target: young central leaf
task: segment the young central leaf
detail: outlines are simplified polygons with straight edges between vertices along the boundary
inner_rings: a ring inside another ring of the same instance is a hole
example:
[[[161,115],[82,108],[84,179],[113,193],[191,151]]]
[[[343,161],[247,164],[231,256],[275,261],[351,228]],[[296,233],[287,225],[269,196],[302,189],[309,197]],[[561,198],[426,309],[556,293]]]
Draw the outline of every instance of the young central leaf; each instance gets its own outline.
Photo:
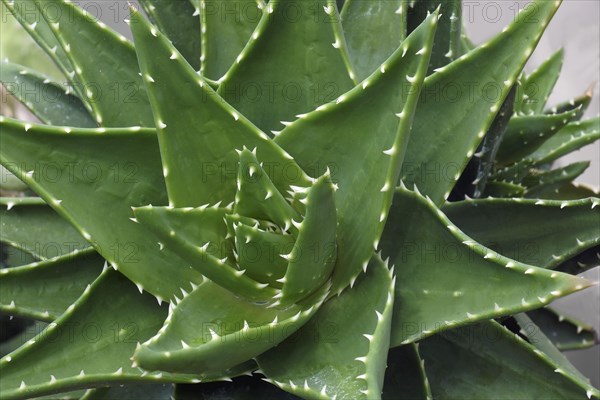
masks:
[[[318,179],[309,187],[289,187],[292,194],[294,190],[306,192],[307,196],[303,199],[305,210],[301,213],[288,203],[269,178],[254,153],[245,149],[240,151],[239,174],[235,203],[224,207],[219,202],[210,208],[206,205],[195,208],[156,207],[150,206],[134,209],[137,220],[155,234],[161,246],[176,253],[207,278],[236,295],[274,307],[279,304],[294,304],[321,289],[330,277],[335,266],[337,223],[333,184],[327,174]],[[277,249],[264,248],[268,245],[276,245]],[[250,247],[259,245],[254,250]]]

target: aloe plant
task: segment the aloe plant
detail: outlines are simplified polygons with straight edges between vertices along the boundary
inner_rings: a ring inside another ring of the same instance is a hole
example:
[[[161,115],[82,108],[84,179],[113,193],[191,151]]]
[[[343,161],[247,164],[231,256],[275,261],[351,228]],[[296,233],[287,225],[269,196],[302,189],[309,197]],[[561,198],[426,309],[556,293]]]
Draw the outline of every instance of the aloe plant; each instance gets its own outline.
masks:
[[[575,275],[597,265],[600,246],[600,199],[597,192],[573,183],[585,164],[551,170],[552,161],[600,137],[600,119],[580,120],[592,94],[546,110],[544,105],[560,71],[560,52],[527,77],[522,70],[561,1],[533,0],[501,34],[476,48],[461,31],[460,1],[301,1],[141,0],[144,13],[131,7],[127,18],[134,42],[116,33],[87,11],[64,0],[3,0],[4,4],[69,80],[65,86],[21,65],[2,63],[1,82],[41,120],[35,124],[0,116],[0,163],[25,183],[37,197],[3,197],[0,201],[4,269],[0,269],[0,312],[48,324],[0,360],[0,394],[6,400],[61,394],[65,398],[97,399],[178,398],[448,398],[598,398],[600,394],[559,350],[593,347],[598,341],[593,329],[547,306],[554,300],[594,284]],[[465,88],[477,83],[471,94],[450,98],[448,87]],[[29,85],[50,96],[27,96]],[[491,98],[483,88],[495,88]]]

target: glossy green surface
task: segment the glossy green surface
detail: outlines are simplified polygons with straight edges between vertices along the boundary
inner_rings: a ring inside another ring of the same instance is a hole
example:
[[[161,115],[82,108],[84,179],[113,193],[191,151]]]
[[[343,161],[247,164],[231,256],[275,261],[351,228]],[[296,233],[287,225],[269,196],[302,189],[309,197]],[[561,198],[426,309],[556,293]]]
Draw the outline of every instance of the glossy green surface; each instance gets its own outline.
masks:
[[[90,248],[89,244],[76,229],[75,229],[40,198],[31,197],[19,198],[1,197],[0,202],[0,240],[37,258],[44,260],[67,254],[75,250],[84,250]]]
[[[396,193],[394,208],[382,240],[383,255],[390,258],[396,269],[397,283],[391,344],[395,346],[412,342],[442,330],[484,319],[491,318],[540,307],[565,294],[586,288],[593,283],[577,277],[540,268],[511,259],[486,247],[464,233],[428,200],[418,194],[400,188]],[[430,276],[443,276],[438,280],[432,280]]]
[[[92,283],[99,276],[105,261],[92,249],[65,255],[49,260],[18,267],[0,269],[0,311],[6,314],[50,322],[56,319],[74,302],[80,297],[87,285]]]
[[[527,264],[553,269],[562,262],[600,244],[600,198],[590,198],[581,200],[563,201],[541,200],[523,200],[516,202],[510,199],[488,199],[472,200],[448,204],[443,209],[444,213],[465,233],[481,244],[505,256]]]
[[[574,379],[560,364],[541,352],[536,353],[534,347],[495,322],[489,321],[456,329],[431,338],[421,343],[420,352],[425,360],[427,373],[430,378],[432,392],[435,398],[444,399],[477,399],[484,398],[507,399],[553,398],[570,399],[584,399],[598,396],[597,391],[589,385]]]

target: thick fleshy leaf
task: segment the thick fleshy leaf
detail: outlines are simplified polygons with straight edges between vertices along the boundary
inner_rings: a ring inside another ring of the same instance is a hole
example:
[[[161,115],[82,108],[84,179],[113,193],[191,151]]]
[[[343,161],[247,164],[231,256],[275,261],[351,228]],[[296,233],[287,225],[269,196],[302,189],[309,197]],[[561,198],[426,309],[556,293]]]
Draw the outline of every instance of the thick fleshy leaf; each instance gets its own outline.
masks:
[[[219,94],[242,114],[264,131],[281,130],[281,121],[292,121],[296,115],[310,111],[320,105],[336,98],[353,87],[353,82],[349,68],[341,24],[334,0],[272,0],[263,6],[263,15],[249,42],[237,58],[231,68],[220,80]]]
[[[70,79],[73,90],[81,96],[87,102],[87,98],[83,96],[84,88],[75,74],[70,60],[56,38],[49,24],[42,16],[34,0],[1,0],[7,9],[12,13],[15,18],[36,42],[48,55],[54,62],[64,75]],[[86,103],[86,108],[91,111],[89,103]]]
[[[497,171],[494,176],[498,179],[519,180],[526,176],[531,166],[547,164],[600,139],[600,116],[580,122],[569,123],[541,145],[537,150],[524,159],[504,169]]]
[[[531,170],[530,174],[523,179],[523,184],[528,186],[524,197],[533,198],[547,198],[547,194],[555,193],[556,190],[572,182],[586,171],[590,165],[589,161],[570,164],[564,167],[548,171]]]
[[[424,361],[421,358],[418,349],[418,344],[409,344],[391,349],[388,355],[388,359],[382,396],[383,400],[432,400],[432,395],[425,369]]]
[[[289,261],[287,271],[283,279],[281,304],[296,302],[318,289],[329,279],[336,263],[337,250],[336,237],[337,224],[334,189],[329,175],[324,175],[315,182],[308,192],[306,203],[306,211],[304,218],[299,226],[297,239],[291,252],[285,256]]]
[[[271,179],[282,193],[289,189],[289,184],[304,186],[307,181],[304,172],[297,167],[289,155],[275,144],[249,121],[220,98],[183,58],[164,36],[153,27],[138,12],[132,12],[131,20],[139,61],[149,93],[158,131],[163,167],[170,203],[175,207],[195,207],[208,203],[213,204],[221,200],[225,205],[234,200],[239,159],[236,149],[240,150],[243,145],[251,149],[256,147],[258,156],[269,172]]]
[[[277,345],[307,322],[316,311],[328,293],[322,290],[304,303],[284,308],[273,307],[268,309],[265,305],[243,299],[209,281],[205,281],[191,293],[183,293],[183,299],[175,306],[170,307],[168,316],[160,331],[137,349],[133,359],[143,368],[152,370],[159,369],[174,372],[197,374],[219,373],[251,359]]]
[[[426,361],[427,373],[433,394],[436,399],[454,399],[458,400],[491,398],[511,400],[524,398],[555,399],[586,399],[597,392],[590,385],[582,386],[573,380],[548,357],[520,338],[493,321],[490,321],[450,330],[421,342],[420,353]]]
[[[229,69],[243,50],[260,20],[266,10],[266,2],[258,2],[254,0],[199,0],[200,5],[199,10],[202,21],[202,54],[201,73],[208,78],[216,80],[220,79]]]
[[[543,112],[546,114],[559,114],[573,110],[580,109],[576,116],[576,120],[580,120],[584,114],[587,110],[591,102],[593,95],[593,89],[596,84],[592,84],[586,91],[585,93],[579,96],[573,98],[565,102],[559,104],[548,109]]]
[[[79,98],[67,92],[66,88],[62,87],[59,83],[53,82],[35,71],[23,66],[3,62],[0,67],[0,80],[5,88],[30,110],[43,122],[52,125],[84,127],[96,127],[97,125]]]
[[[557,298],[587,287],[593,283],[580,278],[561,273],[535,267],[507,258],[477,242],[465,234],[434,206],[433,202],[405,189],[398,189],[382,241],[383,255],[391,257],[398,277],[391,342],[393,346],[411,342],[445,329],[475,321],[532,309],[545,305]],[[431,279],[432,276],[443,276],[443,279]]]
[[[518,198],[523,197],[526,191],[525,187],[518,183],[505,181],[489,180],[486,185],[484,192],[482,193],[482,197],[501,198]]]
[[[592,198],[583,200],[567,201],[532,200],[516,199],[485,199],[465,201],[447,204],[443,209],[444,213],[466,234],[481,244],[509,258],[528,264],[550,269],[586,250],[600,244],[600,199]]]
[[[558,78],[562,67],[564,55],[564,51],[561,49],[555,53],[546,60],[521,83],[519,90],[517,103],[515,107],[515,111],[520,114],[530,115],[543,113],[542,112]]]
[[[86,12],[81,8],[64,0],[34,0],[40,13],[60,44],[72,66],[73,74],[81,82],[83,94],[90,105],[97,123],[102,126],[118,127],[127,126],[153,126],[152,116],[142,79],[139,75],[139,70],[133,46],[125,37],[114,32],[98,19]]]
[[[237,260],[240,270],[245,270],[245,274],[258,282],[267,283],[271,286],[281,288],[282,284],[280,280],[284,277],[288,267],[288,259],[281,256],[287,256],[293,249],[296,239],[293,235],[277,233],[263,230],[257,227],[240,223],[235,226],[235,247],[237,255]]]
[[[156,0],[141,0],[140,2],[145,12],[156,26],[171,40],[173,44],[192,67],[197,70],[200,68],[201,46],[201,31],[200,18],[192,3],[188,1]]]
[[[545,198],[549,199],[560,200],[574,200],[592,197],[600,197],[600,190],[592,187],[585,184],[579,183],[571,183],[564,185],[550,193],[545,194]]]
[[[21,348],[0,360],[0,392],[3,399],[21,399],[78,389],[133,382],[197,382],[205,377],[201,375],[174,375],[158,371],[149,373],[131,365],[130,358],[139,342],[146,340],[159,329],[167,313],[166,307],[159,307],[152,296],[138,293],[135,285],[122,275],[108,268],[92,285],[88,286],[81,297],[58,319],[37,336],[25,344]],[[226,370],[216,378],[229,376]]]
[[[5,269],[0,269],[0,311],[7,314],[46,321],[52,321],[59,317],[83,292],[87,285],[91,284],[99,275],[104,264],[104,259],[92,250],[85,250],[49,260],[18,267]]]
[[[555,160],[562,156],[574,151],[586,145],[594,142],[600,139],[600,117],[596,117],[591,119],[580,122],[571,123],[566,126],[548,140],[535,152],[530,156],[531,162],[537,164],[544,164]]]
[[[416,107],[420,87],[425,75],[438,15],[433,14],[403,42],[402,46],[370,77],[349,92],[339,97],[335,103],[328,103],[303,116],[284,129],[274,140],[290,153],[302,168],[313,176],[320,176],[330,167],[333,182],[337,184],[336,205],[339,224],[337,266],[334,272],[334,291],[339,292],[353,280],[367,264],[377,246],[385,221],[408,141],[412,116]]]
[[[558,79],[563,64],[564,54],[564,50],[560,49],[546,60],[529,75],[523,74],[519,82],[517,100],[515,106],[515,112],[519,115],[538,115],[542,113],[549,97]]]
[[[461,43],[462,15],[463,13],[461,0],[421,0],[414,1],[408,9],[408,33],[412,32],[429,14],[435,11],[439,6],[440,20],[434,43],[428,71],[428,76],[438,68],[443,67],[461,56]]]
[[[0,240],[37,258],[44,260],[67,254],[76,250],[83,250],[91,247],[82,235],[40,198],[0,198]],[[3,141],[3,147],[9,143]],[[54,171],[47,173],[54,175]]]
[[[362,81],[370,75],[392,55],[406,37],[407,31],[406,20],[407,2],[400,0],[391,1],[387,0],[364,1],[360,0],[349,0],[345,3],[340,15],[342,23],[350,61],[354,72],[358,80]]]
[[[528,7],[499,35],[426,78],[415,116],[402,172],[402,179],[410,188],[414,184],[425,194],[430,196],[438,206],[447,198],[470,158],[472,157],[532,52],[546,26],[558,7],[560,1],[537,0]]]
[[[262,167],[256,156],[247,149],[243,149],[240,153],[239,160],[240,158],[237,183],[238,181],[237,191],[235,197],[234,212],[245,217],[249,217],[255,219],[269,221],[280,227],[283,231],[287,231],[292,225],[293,220],[299,222],[301,221],[301,216],[288,202],[277,188],[270,178],[268,174]]]
[[[389,345],[389,339],[393,302],[394,279],[386,264],[378,257],[374,257],[366,273],[360,277],[355,286],[326,302],[312,319],[285,342],[257,358],[258,365],[269,381],[286,391],[305,398],[329,398],[374,399],[379,398],[383,387],[384,375]]]
[[[497,157],[497,161],[499,165],[507,165],[518,161],[537,150],[545,141],[558,132],[564,126],[575,118],[580,109],[574,109],[561,114],[539,115],[516,116],[511,119],[499,149]]]
[[[565,379],[570,381],[581,388],[585,388],[587,397],[591,398],[592,394],[595,398],[600,398],[600,391],[594,388],[590,383],[590,379],[586,377],[572,365],[565,355],[558,349],[552,343],[533,321],[529,318],[527,314],[522,313],[513,316],[521,328],[521,332],[529,342],[537,355],[556,366],[555,372],[560,373]]]
[[[164,248],[173,252],[189,263],[193,268],[218,285],[232,292],[244,297],[260,301],[270,299],[276,294],[275,290],[267,285],[259,283],[244,274],[244,270],[238,270],[235,264],[229,257],[229,250],[228,243],[225,239],[227,228],[224,218],[232,210],[213,207],[207,210],[205,207],[184,209],[148,206],[134,209],[137,220],[148,230],[155,235]]]
[[[548,307],[530,311],[526,314],[535,324],[560,351],[574,350],[587,348],[599,344],[597,334],[592,327],[582,322],[568,316],[564,315],[555,309]],[[525,333],[531,333],[535,340],[535,332],[532,333],[532,327],[524,327]]]
[[[134,128],[110,129],[103,128],[95,129],[58,128],[21,123],[0,117],[0,161],[39,194],[62,216],[69,220],[83,237],[90,242],[103,257],[137,284],[158,297],[168,300],[183,287],[189,288],[191,283],[201,282],[201,275],[174,254],[167,250],[161,251],[153,237],[147,234],[145,228],[129,219],[134,216],[130,207],[150,204],[167,204],[157,141],[154,131]]]

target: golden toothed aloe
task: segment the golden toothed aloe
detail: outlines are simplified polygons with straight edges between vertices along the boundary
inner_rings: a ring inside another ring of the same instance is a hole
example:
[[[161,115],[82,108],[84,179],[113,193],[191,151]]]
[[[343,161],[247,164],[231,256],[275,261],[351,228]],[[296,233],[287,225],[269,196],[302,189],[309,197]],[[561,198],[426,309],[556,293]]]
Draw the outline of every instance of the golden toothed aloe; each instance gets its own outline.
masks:
[[[476,48],[461,32],[460,1],[271,0],[266,1],[140,0],[148,19],[135,9],[128,11],[133,44],[79,7],[63,0],[2,0],[6,7],[47,53],[69,81],[66,87],[18,64],[2,63],[0,77],[5,87],[41,120],[35,124],[0,116],[0,161],[39,197],[1,197],[3,267],[0,271],[0,312],[50,323],[44,330],[0,361],[1,398],[28,398],[63,392],[77,398],[207,398],[228,396],[331,398],[572,398],[599,395],[557,350],[592,346],[596,339],[593,330],[544,306],[556,299],[591,285],[574,275],[596,264],[600,238],[599,195],[571,183],[586,165],[548,170],[549,162],[600,137],[599,118],[580,122],[590,94],[545,112],[544,107],[560,69],[560,52],[527,77],[521,71],[560,2],[534,1],[498,36]],[[471,89],[450,99],[449,87]]]

